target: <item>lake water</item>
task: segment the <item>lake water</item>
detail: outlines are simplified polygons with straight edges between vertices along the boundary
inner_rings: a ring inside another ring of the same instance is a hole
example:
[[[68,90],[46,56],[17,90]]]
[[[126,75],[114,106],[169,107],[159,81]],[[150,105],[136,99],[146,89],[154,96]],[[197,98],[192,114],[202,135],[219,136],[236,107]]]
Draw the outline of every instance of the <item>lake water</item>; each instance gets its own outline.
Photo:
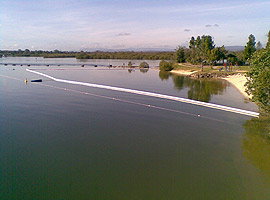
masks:
[[[27,72],[26,68],[35,69],[40,72],[59,78],[147,91],[220,104],[249,110],[257,111],[256,105],[249,102],[228,82],[220,80],[196,80],[160,72],[156,69],[142,70],[137,69],[131,70],[120,68],[106,68],[108,64],[121,65],[129,60],[98,60],[78,61],[74,59],[5,58],[0,60],[0,178],[1,182],[0,199],[200,199],[270,199],[270,148],[269,140],[263,136],[263,124],[257,119],[237,114],[189,104],[139,95],[56,82],[32,73]],[[31,83],[30,80],[43,78],[43,83]],[[158,66],[158,61],[148,61],[151,67]],[[36,64],[30,67],[17,65],[21,63]],[[98,67],[87,66],[81,67],[82,63],[98,65]],[[16,66],[9,65],[5,66],[4,63],[16,63]],[[26,77],[29,84],[23,83]],[[142,61],[133,61],[137,65]],[[55,64],[47,68],[46,64]]]

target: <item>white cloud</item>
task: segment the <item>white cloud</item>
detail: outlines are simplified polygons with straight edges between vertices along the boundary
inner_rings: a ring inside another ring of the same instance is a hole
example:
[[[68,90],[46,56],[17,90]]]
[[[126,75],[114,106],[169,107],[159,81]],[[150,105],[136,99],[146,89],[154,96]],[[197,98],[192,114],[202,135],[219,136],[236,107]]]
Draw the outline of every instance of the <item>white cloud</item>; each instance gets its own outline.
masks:
[[[120,33],[116,35],[119,36],[127,36],[131,35],[131,33],[123,32]]]

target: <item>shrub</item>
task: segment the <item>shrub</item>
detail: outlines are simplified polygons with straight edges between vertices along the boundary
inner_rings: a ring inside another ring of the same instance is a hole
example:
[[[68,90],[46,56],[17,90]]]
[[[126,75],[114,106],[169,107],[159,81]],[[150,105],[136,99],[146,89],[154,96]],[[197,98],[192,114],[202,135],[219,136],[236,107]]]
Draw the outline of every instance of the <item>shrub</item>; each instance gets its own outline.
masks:
[[[168,62],[163,60],[159,63],[159,69],[162,71],[171,71],[173,68],[173,63],[172,62]]]
[[[146,62],[142,62],[141,64],[140,62],[139,68],[149,68],[149,64]]]

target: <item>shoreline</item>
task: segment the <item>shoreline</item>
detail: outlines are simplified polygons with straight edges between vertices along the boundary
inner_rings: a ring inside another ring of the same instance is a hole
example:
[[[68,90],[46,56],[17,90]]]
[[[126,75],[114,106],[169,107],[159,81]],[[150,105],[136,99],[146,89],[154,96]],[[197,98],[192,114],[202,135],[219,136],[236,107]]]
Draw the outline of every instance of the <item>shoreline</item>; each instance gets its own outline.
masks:
[[[184,75],[190,75],[198,71],[194,71],[182,70],[171,70],[170,72],[175,74]]]
[[[244,97],[248,99],[252,97],[252,96],[247,94],[245,91],[248,88],[245,85],[245,84],[247,80],[244,74],[240,73],[236,73],[238,74],[230,75],[229,75],[225,77],[216,77],[225,80],[232,84]],[[181,70],[172,70],[171,73],[175,74],[188,76],[193,74],[194,73],[198,72],[197,71]]]
[[[245,91],[247,88],[245,85],[245,84],[247,81],[246,77],[245,76],[245,75],[239,73],[235,75],[231,75],[223,78],[222,79],[227,81],[231,83],[244,97],[248,99],[252,97],[252,96],[247,94]]]

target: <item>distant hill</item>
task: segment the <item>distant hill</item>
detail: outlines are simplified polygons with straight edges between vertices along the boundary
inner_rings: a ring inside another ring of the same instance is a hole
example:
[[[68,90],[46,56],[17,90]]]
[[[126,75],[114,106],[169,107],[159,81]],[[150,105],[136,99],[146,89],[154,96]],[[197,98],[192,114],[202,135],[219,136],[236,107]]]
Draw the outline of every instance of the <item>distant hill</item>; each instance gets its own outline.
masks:
[[[117,49],[103,48],[86,48],[80,49],[80,51],[91,52],[99,51],[106,52],[127,52],[131,51],[138,52],[164,52],[162,51],[167,52],[173,52],[176,50],[172,48],[168,48],[164,47],[165,48],[124,48],[120,49],[122,48]]]
[[[245,47],[243,46],[225,46],[225,49],[229,51],[243,51]]]

